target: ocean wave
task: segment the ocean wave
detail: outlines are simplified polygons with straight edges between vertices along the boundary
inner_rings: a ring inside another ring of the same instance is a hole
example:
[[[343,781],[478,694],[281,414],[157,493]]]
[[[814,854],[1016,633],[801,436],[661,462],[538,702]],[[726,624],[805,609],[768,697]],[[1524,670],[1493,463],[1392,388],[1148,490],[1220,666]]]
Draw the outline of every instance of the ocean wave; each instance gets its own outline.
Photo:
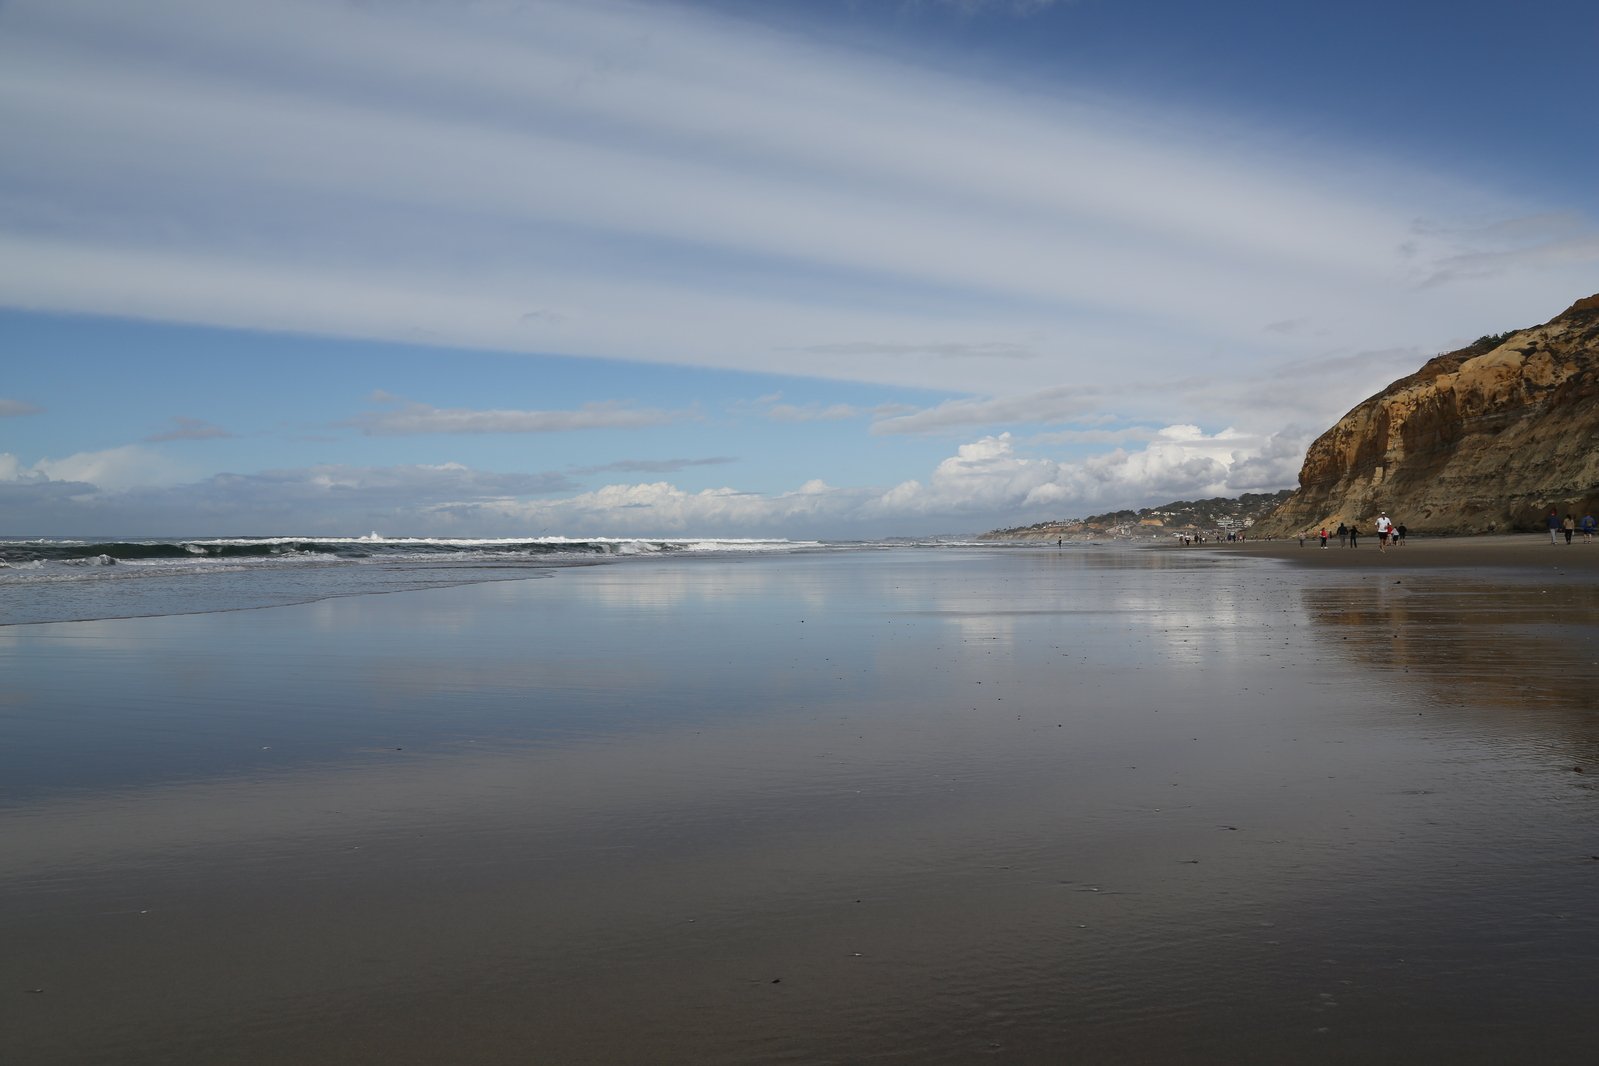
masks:
[[[821,547],[820,542],[765,538],[655,538],[542,536],[527,538],[457,538],[385,537],[374,533],[348,537],[265,537],[130,539],[107,540],[41,539],[0,541],[0,567],[11,569],[57,566],[87,567],[126,564],[137,566],[188,565],[225,562],[450,561],[466,563],[488,560],[548,560],[600,556],[624,557],[677,552],[720,552],[790,551]]]
[[[354,595],[546,576],[555,568],[712,553],[792,552],[833,547],[822,542],[773,538],[609,537],[433,538],[372,535],[344,537],[118,538],[0,540],[0,625],[231,610]]]

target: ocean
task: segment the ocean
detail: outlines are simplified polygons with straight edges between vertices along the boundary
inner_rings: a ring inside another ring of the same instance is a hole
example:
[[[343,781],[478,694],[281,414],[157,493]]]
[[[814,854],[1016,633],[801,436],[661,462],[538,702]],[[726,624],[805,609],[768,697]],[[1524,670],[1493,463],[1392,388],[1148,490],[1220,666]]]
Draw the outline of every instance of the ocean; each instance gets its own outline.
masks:
[[[211,612],[308,602],[328,598],[527,578],[551,569],[666,554],[716,554],[823,550],[822,542],[778,539],[612,538],[539,537],[490,539],[385,537],[376,534],[342,537],[48,538],[0,540],[0,624],[12,624]]]
[[[1590,577],[1549,572],[1413,571],[1320,568],[1218,549],[664,541],[406,542],[356,538],[70,544],[70,557],[12,542],[0,637],[0,1061],[35,1064],[258,1063],[1587,1063],[1599,1036],[1592,975],[1599,970],[1599,790],[1599,596]]]

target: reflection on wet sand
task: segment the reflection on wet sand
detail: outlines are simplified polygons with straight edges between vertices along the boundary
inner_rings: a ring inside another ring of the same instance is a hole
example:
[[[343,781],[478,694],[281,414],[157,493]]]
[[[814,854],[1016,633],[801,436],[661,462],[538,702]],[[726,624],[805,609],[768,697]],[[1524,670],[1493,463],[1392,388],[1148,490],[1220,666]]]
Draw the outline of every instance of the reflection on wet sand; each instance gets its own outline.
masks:
[[[1490,583],[1393,585],[1193,552],[906,552],[594,568],[540,580],[219,616],[14,628],[5,647],[0,759],[11,784],[0,812],[0,989],[0,1032],[0,1060],[25,1062],[918,1062],[1575,1062],[1599,1035],[1587,990],[1599,946],[1589,865],[1594,794],[1548,771],[1583,722],[1580,704],[1515,683],[1516,671],[1578,670],[1576,659],[1537,658],[1539,593],[1513,592],[1482,618],[1458,612]],[[1439,650],[1489,638],[1515,615],[1494,693],[1457,707],[1438,692],[1482,657]],[[1557,601],[1593,637],[1591,592]],[[1498,728],[1449,729],[1442,713],[1465,709]]]
[[[1493,583],[1469,576],[1426,573],[1307,588],[1301,593],[1305,609],[1325,635],[1329,645],[1359,663],[1384,670],[1426,687],[1429,704],[1445,709],[1453,722],[1469,711],[1473,727],[1513,739],[1530,733],[1561,736],[1567,763],[1599,770],[1599,619],[1599,585],[1561,575],[1505,575]]]

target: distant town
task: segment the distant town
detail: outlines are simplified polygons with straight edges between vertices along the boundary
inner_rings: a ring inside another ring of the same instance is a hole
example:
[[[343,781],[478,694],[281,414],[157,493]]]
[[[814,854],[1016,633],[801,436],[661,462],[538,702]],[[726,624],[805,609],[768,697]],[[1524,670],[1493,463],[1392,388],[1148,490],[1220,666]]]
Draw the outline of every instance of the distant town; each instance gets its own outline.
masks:
[[[1195,501],[1178,501],[1139,510],[1122,510],[1076,519],[1052,520],[1024,526],[993,530],[981,536],[987,540],[1100,540],[1104,539],[1147,540],[1195,536],[1211,539],[1222,539],[1246,531],[1258,520],[1293,495],[1294,490],[1284,490],[1274,493],[1246,493],[1236,498],[1219,497]]]

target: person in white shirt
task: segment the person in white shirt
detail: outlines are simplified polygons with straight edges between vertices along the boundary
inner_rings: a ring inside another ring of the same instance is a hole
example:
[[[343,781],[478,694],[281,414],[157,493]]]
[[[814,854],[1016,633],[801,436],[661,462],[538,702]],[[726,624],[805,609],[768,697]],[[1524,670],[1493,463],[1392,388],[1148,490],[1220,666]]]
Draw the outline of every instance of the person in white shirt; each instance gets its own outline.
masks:
[[[1392,524],[1386,513],[1382,512],[1376,522],[1376,528],[1379,538],[1379,551],[1386,551],[1392,529]]]

